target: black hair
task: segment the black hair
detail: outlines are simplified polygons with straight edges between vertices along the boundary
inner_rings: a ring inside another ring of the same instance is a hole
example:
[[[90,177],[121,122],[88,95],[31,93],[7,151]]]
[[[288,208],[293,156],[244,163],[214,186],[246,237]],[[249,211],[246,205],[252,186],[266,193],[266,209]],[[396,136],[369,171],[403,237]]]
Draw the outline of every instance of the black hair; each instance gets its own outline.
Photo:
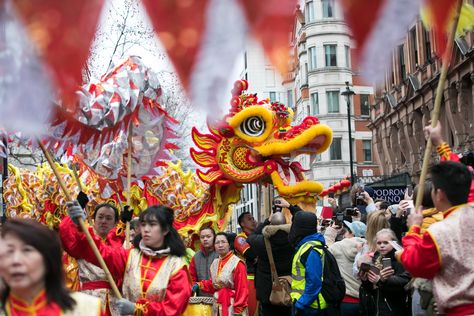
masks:
[[[242,222],[245,215],[250,214],[250,212],[246,211],[244,212],[243,212],[239,215],[237,220],[240,227],[241,225],[242,227],[241,222]]]
[[[465,153],[460,160],[462,163],[468,166],[474,167],[474,153],[470,151],[470,152]]]
[[[13,235],[21,240],[26,244],[31,246],[37,250],[42,256],[45,268],[45,273],[44,277],[46,294],[48,303],[53,302],[57,304],[63,311],[72,310],[76,303],[70,294],[69,290],[65,286],[65,275],[62,263],[62,250],[60,241],[57,233],[49,229],[45,226],[31,219],[9,219],[3,224],[2,229],[1,236],[4,237],[9,234]],[[8,284],[5,284],[5,288],[0,296],[4,307],[10,291]]]
[[[204,230],[211,230],[214,237],[215,239],[216,233],[212,227],[210,223],[205,223],[207,224],[204,224],[200,227],[199,232],[200,233]]]
[[[234,241],[236,237],[236,234],[223,232],[218,232],[215,237],[216,240],[217,236],[224,236],[227,240],[229,244],[229,248],[231,252],[232,251],[234,250]]]
[[[138,228],[139,222],[138,218],[135,218],[131,220],[130,223],[130,229],[136,230],[137,226]]]
[[[95,220],[98,210],[103,207],[107,207],[113,210],[114,212],[114,219],[115,223],[117,223],[119,218],[119,212],[117,208],[113,205],[109,203],[100,203],[102,204],[98,204],[94,209],[94,213],[93,214],[94,220]]]
[[[432,198],[431,194],[432,188],[432,182],[430,180],[426,180],[424,186],[424,190],[421,205],[426,209],[435,207]],[[418,193],[419,188],[418,184],[414,189],[413,192],[413,201],[416,201]]]
[[[140,214],[139,219],[139,224],[153,221],[157,221],[161,227],[162,231],[168,231],[164,238],[164,247],[169,247],[171,255],[182,257],[186,254],[186,248],[176,229],[173,227],[174,217],[174,213],[172,209],[168,207],[160,205],[157,205],[149,207]],[[134,246],[139,250],[139,243],[141,240],[141,233],[139,238],[134,238]]]
[[[445,194],[450,204],[454,206],[467,203],[472,179],[471,174],[466,166],[458,162],[446,161],[433,166],[431,169],[431,175],[434,189],[441,189]]]
[[[390,205],[386,200],[382,199],[377,199],[373,202],[375,203],[380,202],[379,210],[380,208],[380,210],[384,210],[388,209],[388,208]]]

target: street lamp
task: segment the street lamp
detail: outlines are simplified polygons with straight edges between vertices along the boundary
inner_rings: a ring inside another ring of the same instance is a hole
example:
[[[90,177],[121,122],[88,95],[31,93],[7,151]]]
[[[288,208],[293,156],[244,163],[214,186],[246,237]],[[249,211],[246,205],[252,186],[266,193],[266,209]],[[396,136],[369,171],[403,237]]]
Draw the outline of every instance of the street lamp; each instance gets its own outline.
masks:
[[[351,184],[354,184],[354,180],[353,159],[353,151],[351,125],[351,110],[350,112],[351,98],[354,94],[355,96],[355,92],[350,89],[348,80],[345,82],[346,86],[346,90],[341,93],[345,98],[347,106],[348,132],[349,130],[349,144],[350,166],[350,176]]]

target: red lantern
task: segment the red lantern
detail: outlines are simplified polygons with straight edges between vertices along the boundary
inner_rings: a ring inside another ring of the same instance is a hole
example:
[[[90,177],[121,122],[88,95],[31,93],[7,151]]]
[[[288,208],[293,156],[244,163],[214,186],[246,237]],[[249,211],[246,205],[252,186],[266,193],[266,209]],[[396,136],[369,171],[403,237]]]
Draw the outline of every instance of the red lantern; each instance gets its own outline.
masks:
[[[335,193],[335,190],[333,186],[329,187],[327,190],[329,195],[330,192],[331,193]]]
[[[345,179],[340,182],[342,186],[342,190],[345,191],[347,191],[351,185],[351,181],[346,179]]]

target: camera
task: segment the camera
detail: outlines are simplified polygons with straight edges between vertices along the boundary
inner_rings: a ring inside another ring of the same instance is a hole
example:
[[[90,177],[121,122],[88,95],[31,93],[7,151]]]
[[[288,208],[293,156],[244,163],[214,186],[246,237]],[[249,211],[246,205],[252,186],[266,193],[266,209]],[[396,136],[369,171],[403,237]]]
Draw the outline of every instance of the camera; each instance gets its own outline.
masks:
[[[282,207],[280,205],[280,201],[278,200],[274,200],[272,204],[272,211],[273,213],[280,212],[282,211]]]
[[[352,208],[346,208],[344,212],[344,215],[347,216],[356,216],[357,214],[357,213],[356,209]]]
[[[344,213],[342,212],[338,212],[332,217],[334,218],[332,218],[335,224],[342,227],[344,219]]]
[[[323,219],[321,223],[321,226],[326,227],[327,227],[331,225],[331,220],[329,219]]]

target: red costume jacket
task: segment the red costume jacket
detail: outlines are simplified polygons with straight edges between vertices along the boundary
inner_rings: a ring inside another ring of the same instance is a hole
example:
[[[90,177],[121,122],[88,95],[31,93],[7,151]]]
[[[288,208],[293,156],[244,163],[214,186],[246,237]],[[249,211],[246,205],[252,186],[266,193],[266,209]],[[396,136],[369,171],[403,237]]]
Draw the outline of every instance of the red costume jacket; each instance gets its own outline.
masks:
[[[249,290],[247,284],[246,266],[240,259],[232,273],[232,278],[233,288],[229,288],[227,284],[221,285],[224,287],[216,287],[221,281],[226,282],[226,280],[220,280],[219,278],[224,268],[231,261],[230,259],[236,256],[230,251],[223,259],[219,258],[217,264],[217,273],[214,275],[212,271],[213,267],[211,264],[211,279],[198,282],[200,289],[206,292],[211,293],[218,292],[218,303],[222,304],[223,315],[227,315],[225,311],[229,303],[231,296],[234,300],[233,305],[233,310],[234,314],[242,314],[248,305],[248,298]]]
[[[68,315],[76,313],[81,313],[84,315],[99,315],[104,316],[105,313],[101,311],[101,308],[99,299],[78,293],[73,293],[72,296],[76,303],[71,311],[62,311],[59,305],[53,302],[48,303],[48,302],[45,290],[42,290],[33,300],[31,304],[12,294],[7,297],[5,308],[8,316],[29,316],[33,315],[38,316],[59,316]]]
[[[191,283],[188,271],[185,264],[175,266],[171,274],[165,274],[170,277],[165,280],[159,275],[169,269],[169,265],[163,263],[175,262],[177,257],[165,255],[160,257],[149,256],[134,248],[128,249],[112,247],[104,244],[91,230],[91,234],[114,279],[123,281],[123,289],[124,297],[136,303],[136,314],[154,316],[164,316],[181,315],[186,308],[191,292]],[[61,239],[67,243],[67,247],[84,259],[94,264],[99,265],[95,255],[88,244],[84,234],[78,230],[75,225],[68,225],[69,229],[61,229]],[[166,282],[164,288],[157,289],[157,283]],[[69,217],[63,221],[72,221]],[[136,291],[134,287],[139,287]]]
[[[434,232],[430,230],[435,226],[433,225],[425,233],[421,234],[421,227],[414,225],[402,240],[403,247],[403,251],[397,253],[397,258],[403,265],[406,270],[414,277],[419,277],[427,279],[431,279],[443,277],[446,279],[446,271],[443,272],[442,267],[445,271],[447,263],[442,266],[444,260],[449,261],[449,252],[465,251],[465,249],[459,250],[448,247],[440,248],[439,243],[445,241],[440,239],[435,239]],[[458,316],[474,314],[474,304],[464,304],[458,305],[454,304],[454,306],[439,306],[446,309],[445,314],[449,316]],[[458,212],[463,212],[464,205],[459,205],[446,210],[443,214],[445,220],[436,224],[435,225],[441,224],[451,216]],[[448,283],[456,282],[457,278],[463,276],[456,275],[452,275],[451,279]],[[452,231],[453,237],[457,237],[457,229],[454,227]],[[458,245],[467,248],[471,247],[470,244]],[[445,300],[446,305],[453,304],[453,301],[450,302]],[[462,297],[468,294],[457,293]],[[443,257],[443,252],[446,257]]]

